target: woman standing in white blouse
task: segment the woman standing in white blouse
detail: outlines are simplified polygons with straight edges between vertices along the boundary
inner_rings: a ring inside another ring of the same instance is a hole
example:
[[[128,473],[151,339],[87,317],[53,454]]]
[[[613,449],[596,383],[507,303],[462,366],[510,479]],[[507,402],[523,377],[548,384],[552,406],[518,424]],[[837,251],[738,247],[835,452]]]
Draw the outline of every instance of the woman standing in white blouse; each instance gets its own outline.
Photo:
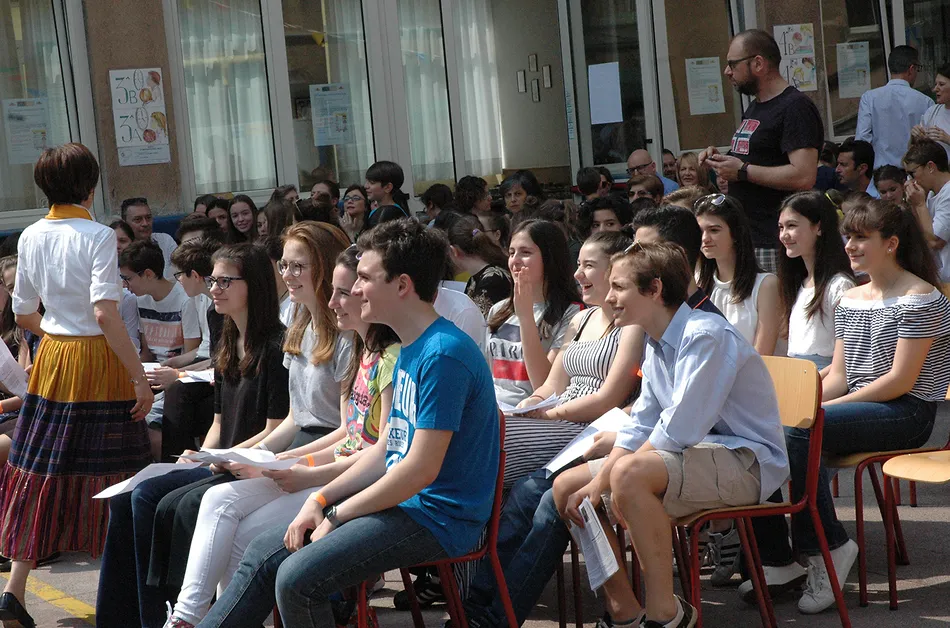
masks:
[[[149,463],[149,443],[143,419],[154,399],[141,364],[117,309],[122,293],[118,272],[115,231],[94,221],[89,212],[100,170],[91,151],[77,143],[44,150],[35,167],[34,180],[52,205],[48,215],[24,230],[19,242],[19,259],[13,303],[18,325],[44,337],[39,347],[14,436],[9,461],[0,474],[0,552],[13,560],[10,578],[0,599],[0,620],[17,622],[27,628],[35,625],[23,606],[27,578],[35,560],[59,551],[85,551],[97,556],[104,546],[109,502],[91,496],[133,474]],[[42,316],[38,311],[41,301],[46,310]]]
[[[781,326],[778,281],[775,275],[761,271],[757,262],[748,219],[739,202],[731,197],[716,193],[699,199],[694,207],[702,233],[702,244],[698,284],[728,320],[754,347],[762,355],[773,355]]]
[[[784,319],[788,321],[788,356],[812,360],[821,370],[831,364],[835,342],[834,312],[843,294],[855,285],[850,266],[839,232],[837,211],[822,192],[809,191],[794,194],[785,200],[779,216],[779,238],[785,249],[785,255],[779,258],[778,273]]]

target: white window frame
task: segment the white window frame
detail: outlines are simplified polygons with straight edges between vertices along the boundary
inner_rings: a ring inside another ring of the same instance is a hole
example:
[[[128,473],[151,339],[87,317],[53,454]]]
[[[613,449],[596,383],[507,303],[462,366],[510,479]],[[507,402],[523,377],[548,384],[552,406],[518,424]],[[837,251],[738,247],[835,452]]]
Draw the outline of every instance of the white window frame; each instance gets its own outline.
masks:
[[[82,0],[49,0],[54,16],[61,69],[64,82],[70,141],[83,143],[101,163],[95,121],[92,90],[76,90],[75,85],[90,85],[90,72]],[[21,230],[47,214],[48,207],[0,211],[0,231]],[[103,204],[102,177],[97,185],[92,212],[95,218],[102,220],[107,217],[107,210]]]

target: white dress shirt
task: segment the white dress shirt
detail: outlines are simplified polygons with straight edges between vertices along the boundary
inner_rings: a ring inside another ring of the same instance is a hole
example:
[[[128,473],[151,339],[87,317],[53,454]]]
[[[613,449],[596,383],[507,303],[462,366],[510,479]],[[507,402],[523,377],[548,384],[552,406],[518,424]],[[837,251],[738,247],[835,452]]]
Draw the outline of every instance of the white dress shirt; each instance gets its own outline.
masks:
[[[44,218],[25,228],[18,244],[18,263],[16,281],[13,297],[13,309],[16,314],[27,315],[38,311],[41,301],[46,309],[40,327],[48,334],[71,336],[100,336],[102,332],[95,318],[93,306],[96,302],[106,300],[118,303],[122,300],[122,290],[119,280],[116,237],[113,230],[90,219],[74,218],[51,220]]]
[[[874,168],[889,164],[900,167],[910,139],[911,128],[920,123],[922,117],[928,109],[934,105],[934,101],[924,94],[912,88],[907,81],[900,79],[892,79],[884,86],[863,93],[860,101],[855,139],[867,141],[872,144],[875,154]]]

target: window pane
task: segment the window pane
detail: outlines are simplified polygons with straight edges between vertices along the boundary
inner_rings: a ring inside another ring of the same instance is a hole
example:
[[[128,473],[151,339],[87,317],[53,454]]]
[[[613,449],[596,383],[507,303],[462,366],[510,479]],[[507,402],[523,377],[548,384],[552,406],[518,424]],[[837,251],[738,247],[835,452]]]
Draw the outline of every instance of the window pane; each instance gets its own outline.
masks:
[[[408,111],[412,170],[416,194],[420,194],[433,182],[455,179],[450,123],[441,14],[439,0],[398,0],[398,16],[403,63],[405,72],[405,87]]]
[[[44,148],[69,142],[70,136],[65,93],[53,10],[50,0],[0,0],[0,69],[0,102],[2,106],[0,118],[0,210],[32,209],[44,206],[47,202],[33,182],[33,165]]]
[[[882,87],[888,80],[879,6],[878,0],[822,0],[822,7],[824,43],[824,58],[827,75],[834,137],[853,135],[856,129],[857,115],[861,94],[846,88],[843,98],[839,80],[838,55],[838,44],[853,43],[859,52],[859,57],[863,57],[865,43],[870,66],[870,88]]]
[[[932,88],[934,84],[936,69],[950,61],[950,0],[904,0],[904,9],[906,36],[906,42],[917,49],[924,69],[920,74],[916,87],[933,98]]]
[[[337,0],[320,4],[311,0],[283,0],[284,24],[293,112],[299,186],[302,191],[309,190],[318,179],[314,171],[320,167],[331,170],[341,182],[361,182],[366,170],[375,160],[364,32],[360,0]]]
[[[178,0],[185,81],[197,194],[272,188],[276,186],[276,168],[260,3],[256,0],[233,0],[223,3],[212,0]]]

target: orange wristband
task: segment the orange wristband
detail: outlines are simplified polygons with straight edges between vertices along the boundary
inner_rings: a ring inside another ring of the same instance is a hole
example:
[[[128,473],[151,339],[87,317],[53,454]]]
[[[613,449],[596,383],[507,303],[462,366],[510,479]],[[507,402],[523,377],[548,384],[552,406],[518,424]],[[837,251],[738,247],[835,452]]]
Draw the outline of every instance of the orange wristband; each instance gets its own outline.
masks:
[[[307,454],[305,457],[306,463],[308,467],[315,467],[316,465],[315,460],[313,456],[313,454]]]
[[[319,492],[312,493],[310,498],[318,503],[324,510],[327,506],[327,501],[323,495]]]

